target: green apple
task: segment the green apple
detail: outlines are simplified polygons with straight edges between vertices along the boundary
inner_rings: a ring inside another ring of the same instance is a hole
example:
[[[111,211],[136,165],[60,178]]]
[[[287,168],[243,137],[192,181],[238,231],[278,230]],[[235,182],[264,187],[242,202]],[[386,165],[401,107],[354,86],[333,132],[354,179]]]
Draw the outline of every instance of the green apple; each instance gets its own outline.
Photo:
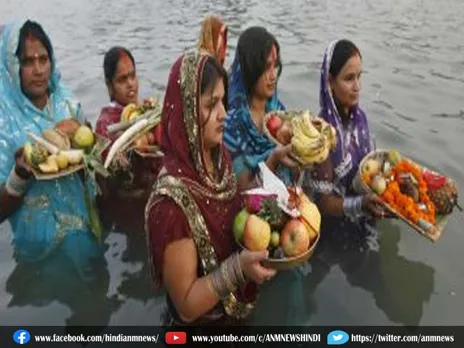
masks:
[[[400,161],[401,161],[401,156],[400,152],[396,150],[393,150],[388,153],[388,161],[393,165],[394,165]]]
[[[233,233],[235,238],[238,242],[242,242],[246,222],[249,216],[250,215],[246,209],[247,208],[243,208],[237,215],[234,220],[233,227]]]

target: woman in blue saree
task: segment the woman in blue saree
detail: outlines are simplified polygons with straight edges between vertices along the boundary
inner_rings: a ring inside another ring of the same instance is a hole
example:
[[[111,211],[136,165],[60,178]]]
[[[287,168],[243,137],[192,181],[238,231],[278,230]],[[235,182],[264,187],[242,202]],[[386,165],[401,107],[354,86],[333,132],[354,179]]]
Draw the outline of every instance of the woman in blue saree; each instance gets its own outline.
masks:
[[[84,183],[79,174],[75,174],[54,180],[38,181],[33,178],[31,171],[25,163],[21,149],[27,140],[27,131],[38,135],[64,118],[75,117],[84,122],[79,104],[73,101],[70,91],[64,88],[60,81],[60,74],[57,68],[52,46],[48,37],[39,24],[31,21],[10,24],[4,28],[0,42],[0,222],[8,220],[12,226],[15,257],[19,263],[40,261],[52,255],[58,250],[66,254],[82,277],[87,278],[92,277],[92,266],[95,260],[101,256],[101,251],[91,230],[89,216],[85,201]]]
[[[275,37],[262,27],[250,27],[242,33],[238,41],[237,49],[234,61],[232,65],[229,79],[228,106],[228,117],[225,130],[224,140],[233,160],[234,171],[238,178],[239,186],[242,190],[256,186],[256,176],[259,162],[263,162],[285,182],[290,184],[291,176],[289,168],[296,167],[296,163],[288,157],[292,146],[278,147],[269,140],[263,132],[265,113],[276,110],[284,110],[284,105],[279,101],[277,90],[277,82],[282,70],[280,55],[280,47]]]

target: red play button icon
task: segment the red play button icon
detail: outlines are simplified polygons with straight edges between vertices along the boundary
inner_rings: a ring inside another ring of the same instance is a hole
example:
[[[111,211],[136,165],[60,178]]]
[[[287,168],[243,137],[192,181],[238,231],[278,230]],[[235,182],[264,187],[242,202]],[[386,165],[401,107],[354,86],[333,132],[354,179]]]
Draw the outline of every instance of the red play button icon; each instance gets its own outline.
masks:
[[[187,337],[186,332],[167,332],[165,335],[165,340],[166,344],[186,344],[187,342]]]

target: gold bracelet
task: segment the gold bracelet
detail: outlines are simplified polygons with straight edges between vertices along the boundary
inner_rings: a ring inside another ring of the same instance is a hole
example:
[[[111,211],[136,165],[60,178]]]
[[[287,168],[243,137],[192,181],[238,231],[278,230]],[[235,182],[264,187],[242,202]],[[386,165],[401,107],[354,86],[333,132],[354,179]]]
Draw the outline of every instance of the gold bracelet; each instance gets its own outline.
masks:
[[[246,279],[240,264],[240,257],[239,253],[236,253],[235,261],[236,267],[236,271],[239,282],[242,284],[246,283]]]
[[[218,293],[213,284],[213,279],[212,279],[214,276],[210,274],[211,275],[206,276],[206,280],[208,287],[213,294],[220,298],[220,297]]]
[[[221,270],[223,278],[230,293],[234,292],[236,287],[235,287],[230,278],[231,273],[230,262],[230,258],[227,258],[221,265]]]

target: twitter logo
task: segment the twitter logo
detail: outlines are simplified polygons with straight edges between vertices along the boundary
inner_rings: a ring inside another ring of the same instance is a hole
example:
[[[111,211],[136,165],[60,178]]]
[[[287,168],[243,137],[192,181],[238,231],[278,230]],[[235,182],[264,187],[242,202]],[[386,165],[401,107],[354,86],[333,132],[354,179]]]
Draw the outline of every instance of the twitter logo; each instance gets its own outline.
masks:
[[[330,345],[341,345],[347,343],[349,340],[349,335],[345,332],[340,330],[336,330],[329,333],[327,337],[327,344]]]

